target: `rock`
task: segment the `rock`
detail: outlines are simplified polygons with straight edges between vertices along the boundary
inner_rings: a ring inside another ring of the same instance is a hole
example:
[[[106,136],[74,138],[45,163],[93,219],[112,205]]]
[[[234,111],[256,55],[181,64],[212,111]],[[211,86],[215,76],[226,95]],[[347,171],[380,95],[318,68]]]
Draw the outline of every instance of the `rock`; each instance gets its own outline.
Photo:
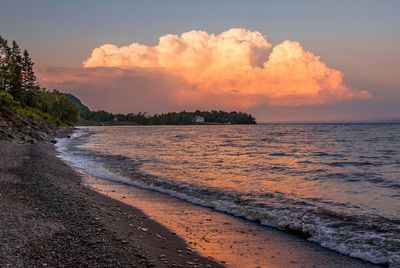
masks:
[[[34,139],[30,138],[31,139],[27,139],[26,142],[28,143],[35,144],[36,142]]]
[[[56,144],[57,142],[57,140],[54,140],[54,139],[50,141],[51,143]]]
[[[32,137],[33,138],[39,140],[46,140],[47,138],[47,134],[43,132],[39,131],[32,131],[31,135]]]
[[[6,132],[6,137],[8,140],[15,141],[17,140],[15,136],[10,132],[8,132],[7,134]]]

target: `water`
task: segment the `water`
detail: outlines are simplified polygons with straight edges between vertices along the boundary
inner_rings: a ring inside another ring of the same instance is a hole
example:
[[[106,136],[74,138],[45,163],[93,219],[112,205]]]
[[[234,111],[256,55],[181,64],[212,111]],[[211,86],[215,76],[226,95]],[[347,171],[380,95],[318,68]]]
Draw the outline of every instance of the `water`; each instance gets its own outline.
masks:
[[[74,134],[73,139],[61,140],[58,145],[61,157],[77,167],[94,176],[169,194],[188,201],[304,236],[309,240],[336,251],[376,263],[400,264],[400,124],[317,124],[293,125],[280,124],[276,125],[237,126],[162,126],[140,127],[98,127],[82,128]]]

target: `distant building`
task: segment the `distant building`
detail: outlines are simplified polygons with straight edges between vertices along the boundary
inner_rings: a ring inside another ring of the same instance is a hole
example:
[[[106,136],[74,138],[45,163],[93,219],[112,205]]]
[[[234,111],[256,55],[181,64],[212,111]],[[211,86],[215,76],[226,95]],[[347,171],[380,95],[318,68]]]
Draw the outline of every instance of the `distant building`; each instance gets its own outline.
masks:
[[[193,122],[196,123],[204,123],[205,121],[203,116],[196,116],[193,118]]]

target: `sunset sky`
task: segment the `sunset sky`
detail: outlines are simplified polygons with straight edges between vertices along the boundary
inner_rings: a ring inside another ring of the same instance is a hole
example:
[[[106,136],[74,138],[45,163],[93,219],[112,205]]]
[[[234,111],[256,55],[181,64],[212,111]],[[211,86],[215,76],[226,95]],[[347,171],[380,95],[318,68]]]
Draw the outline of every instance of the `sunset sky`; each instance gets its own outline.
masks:
[[[35,62],[36,72],[42,85],[75,94],[92,109],[102,109],[122,113],[144,111],[155,113],[185,110],[208,109],[240,110],[250,112],[261,122],[290,121],[344,121],[400,119],[400,0],[372,1],[366,0],[340,1],[255,1],[102,1],[2,0],[0,11],[0,36],[10,40],[16,40],[22,47],[29,50]]]

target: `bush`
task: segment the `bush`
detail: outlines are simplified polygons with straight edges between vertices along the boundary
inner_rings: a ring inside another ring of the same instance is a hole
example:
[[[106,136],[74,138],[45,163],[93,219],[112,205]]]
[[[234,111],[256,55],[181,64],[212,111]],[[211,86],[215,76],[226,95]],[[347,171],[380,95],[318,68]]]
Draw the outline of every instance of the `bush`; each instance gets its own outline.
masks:
[[[10,107],[14,105],[14,101],[12,95],[4,91],[0,91],[0,105],[7,106],[5,107]]]

